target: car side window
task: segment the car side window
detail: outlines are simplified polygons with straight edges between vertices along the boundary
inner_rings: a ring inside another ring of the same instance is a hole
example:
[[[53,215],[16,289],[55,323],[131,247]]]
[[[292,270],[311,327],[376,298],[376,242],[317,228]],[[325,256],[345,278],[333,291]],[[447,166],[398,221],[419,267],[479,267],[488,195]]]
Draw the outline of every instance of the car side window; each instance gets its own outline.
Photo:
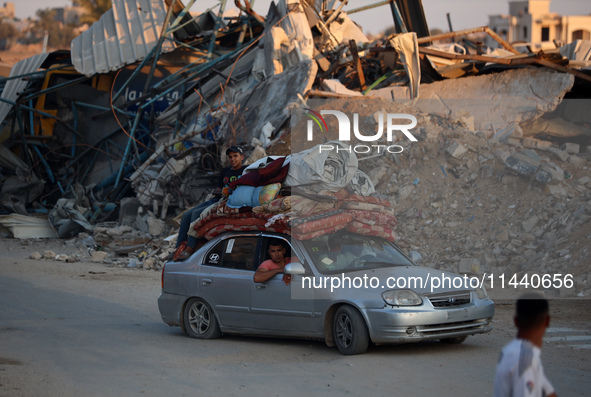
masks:
[[[277,238],[271,238],[267,237],[264,242],[263,245],[262,259],[258,265],[267,260],[271,259],[271,258],[268,252],[270,245],[272,241],[282,241],[283,245],[285,249],[285,257],[287,258],[291,257],[293,262],[301,262],[296,253],[293,249],[290,242],[286,240]]]
[[[236,237],[225,239],[209,251],[205,259],[205,265],[214,266],[233,269],[255,271],[256,270],[254,265],[257,242],[257,237],[252,237]]]
[[[228,240],[224,240],[219,242],[216,246],[209,251],[204,260],[205,264],[211,266],[215,266],[220,267],[222,262],[221,261],[222,257],[227,241]]]

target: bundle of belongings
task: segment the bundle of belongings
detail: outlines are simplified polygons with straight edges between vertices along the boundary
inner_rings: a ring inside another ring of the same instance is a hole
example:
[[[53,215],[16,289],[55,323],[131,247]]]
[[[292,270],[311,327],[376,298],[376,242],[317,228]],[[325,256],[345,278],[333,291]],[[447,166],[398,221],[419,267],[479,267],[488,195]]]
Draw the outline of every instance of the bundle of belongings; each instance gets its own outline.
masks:
[[[395,241],[396,217],[389,201],[369,195],[375,191],[369,177],[359,170],[356,155],[345,151],[320,151],[318,146],[308,150],[288,156],[262,159],[245,169],[243,175],[232,183],[224,193],[223,199],[207,208],[188,230],[190,235],[208,240],[226,231],[268,231],[288,234],[300,240],[310,239],[344,229],[351,232],[382,237],[390,241]],[[334,145],[343,145],[339,142],[330,142]]]

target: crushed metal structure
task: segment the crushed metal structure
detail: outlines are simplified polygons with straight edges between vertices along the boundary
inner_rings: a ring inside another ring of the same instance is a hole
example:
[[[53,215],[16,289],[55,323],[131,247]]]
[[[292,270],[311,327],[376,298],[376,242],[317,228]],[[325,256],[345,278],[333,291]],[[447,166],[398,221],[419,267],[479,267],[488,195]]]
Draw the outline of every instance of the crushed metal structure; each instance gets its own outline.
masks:
[[[159,219],[170,217],[169,208],[187,209],[205,196],[224,160],[221,155],[230,144],[248,146],[252,162],[264,156],[266,149],[289,131],[290,112],[312,97],[350,98],[368,96],[403,102],[420,98],[425,86],[448,79],[501,73],[508,68],[539,67],[573,76],[560,87],[560,100],[568,88],[574,97],[585,97],[591,81],[588,43],[548,52],[522,54],[486,27],[430,36],[420,0],[389,0],[343,12],[344,1],[282,0],[272,3],[265,18],[257,14],[248,0],[235,0],[238,11],[233,17],[224,17],[227,1],[221,0],[217,7],[193,17],[189,11],[196,0],[183,4],[178,0],[112,0],[113,8],[72,42],[71,50],[38,55],[15,64],[9,78],[0,80],[3,87],[0,99],[0,163],[3,175],[2,206],[10,213],[52,212],[58,200],[69,199],[55,207],[68,209],[69,226],[60,238],[89,230],[89,224],[112,219],[124,198],[133,196]],[[397,33],[382,40],[371,41],[348,15],[378,6],[389,6]],[[503,49],[486,49],[473,35],[490,35]]]

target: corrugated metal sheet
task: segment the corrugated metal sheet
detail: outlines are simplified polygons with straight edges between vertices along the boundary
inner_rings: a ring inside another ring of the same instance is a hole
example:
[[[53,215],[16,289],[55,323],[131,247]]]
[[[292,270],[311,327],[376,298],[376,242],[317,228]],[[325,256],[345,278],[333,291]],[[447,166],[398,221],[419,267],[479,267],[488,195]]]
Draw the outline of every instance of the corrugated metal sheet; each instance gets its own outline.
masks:
[[[164,0],[112,0],[112,8],[102,15],[99,21],[95,22],[91,27],[73,40],[71,44],[71,50],[72,62],[78,72],[88,76],[98,73],[105,73],[120,69],[126,65],[134,63],[145,58],[152,48],[157,44],[166,16],[167,9]],[[176,47],[167,39],[162,46],[162,52],[170,52]]]
[[[48,56],[48,53],[42,53],[17,62],[12,68],[9,77],[24,75],[35,72],[38,70]],[[1,98],[13,102],[20,96],[21,92],[25,89],[29,82],[28,80],[22,79],[13,79],[7,81],[1,95]],[[11,104],[4,102],[0,102],[0,124],[2,123],[9,112],[12,108]]]

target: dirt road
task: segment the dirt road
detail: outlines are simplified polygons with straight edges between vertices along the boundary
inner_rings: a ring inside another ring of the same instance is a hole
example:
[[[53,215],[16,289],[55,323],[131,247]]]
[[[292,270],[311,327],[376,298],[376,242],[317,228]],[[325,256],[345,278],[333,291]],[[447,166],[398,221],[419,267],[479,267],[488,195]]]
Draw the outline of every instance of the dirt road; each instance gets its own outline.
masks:
[[[52,249],[57,253],[80,252],[78,248],[58,241],[23,245],[17,240],[0,240],[2,255],[0,259],[0,396],[128,396],[141,394],[149,396],[176,395],[290,395],[315,394],[450,396],[491,395],[494,371],[500,348],[514,336],[511,302],[496,301],[495,329],[490,334],[471,337],[461,345],[445,345],[435,342],[406,345],[373,347],[363,356],[342,356],[333,348],[326,347],[322,342],[225,336],[217,340],[201,341],[188,338],[177,328],[170,328],[160,320],[156,301],[160,291],[160,272],[115,268],[88,262],[71,263],[27,259],[31,252]],[[560,396],[586,395],[591,388],[589,353],[591,348],[591,310],[588,300],[552,300],[551,307],[553,318],[543,351],[544,367]]]

